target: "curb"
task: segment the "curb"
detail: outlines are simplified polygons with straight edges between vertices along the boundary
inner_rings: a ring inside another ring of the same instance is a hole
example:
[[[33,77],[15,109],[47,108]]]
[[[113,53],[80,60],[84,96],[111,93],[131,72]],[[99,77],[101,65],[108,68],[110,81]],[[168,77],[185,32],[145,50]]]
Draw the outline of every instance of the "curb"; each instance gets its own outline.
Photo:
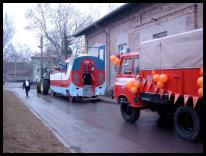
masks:
[[[118,105],[118,103],[115,101],[111,99],[109,99],[110,97],[106,97],[106,98],[104,97],[104,98],[100,97],[99,98],[101,101],[104,101],[104,102],[111,103],[111,104],[115,104]],[[107,98],[108,98],[108,99]]]

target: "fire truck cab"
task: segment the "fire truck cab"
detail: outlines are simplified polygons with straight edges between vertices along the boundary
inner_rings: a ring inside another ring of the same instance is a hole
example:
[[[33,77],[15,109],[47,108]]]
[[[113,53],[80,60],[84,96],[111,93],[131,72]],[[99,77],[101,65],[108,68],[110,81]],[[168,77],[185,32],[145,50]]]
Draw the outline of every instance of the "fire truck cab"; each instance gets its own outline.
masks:
[[[140,49],[138,53],[131,53],[122,55],[118,58],[120,63],[115,63],[119,66],[114,87],[114,96],[120,105],[122,117],[126,121],[134,123],[139,118],[141,109],[150,109],[157,112],[162,117],[172,117],[174,121],[175,130],[180,137],[189,141],[193,141],[201,138],[202,124],[202,114],[203,92],[203,37],[202,28],[184,33],[161,38],[143,42],[140,45]],[[111,58],[111,60],[115,60],[115,58]]]

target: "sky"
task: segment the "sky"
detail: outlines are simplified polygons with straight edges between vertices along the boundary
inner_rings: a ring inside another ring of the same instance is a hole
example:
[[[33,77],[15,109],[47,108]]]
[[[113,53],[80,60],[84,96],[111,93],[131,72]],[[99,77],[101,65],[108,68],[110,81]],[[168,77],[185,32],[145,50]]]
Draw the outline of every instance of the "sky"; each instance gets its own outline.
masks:
[[[19,45],[23,45],[25,44],[29,46],[32,52],[32,53],[39,52],[40,50],[38,47],[40,40],[41,39],[37,38],[37,34],[33,31],[29,31],[24,29],[27,24],[27,19],[26,21],[25,14],[26,10],[30,9],[36,6],[38,4],[36,3],[3,3],[3,14],[7,13],[9,17],[11,17],[12,18],[15,29],[15,33],[13,38],[12,41],[13,44],[16,48],[18,51],[18,47]],[[109,13],[109,3],[93,3],[94,6],[97,7],[100,13],[100,18]],[[75,8],[79,9],[79,11],[87,14],[89,13],[88,11],[90,8],[91,4],[87,3],[72,3],[72,4]],[[113,5],[114,9],[124,4],[125,3],[113,3]]]

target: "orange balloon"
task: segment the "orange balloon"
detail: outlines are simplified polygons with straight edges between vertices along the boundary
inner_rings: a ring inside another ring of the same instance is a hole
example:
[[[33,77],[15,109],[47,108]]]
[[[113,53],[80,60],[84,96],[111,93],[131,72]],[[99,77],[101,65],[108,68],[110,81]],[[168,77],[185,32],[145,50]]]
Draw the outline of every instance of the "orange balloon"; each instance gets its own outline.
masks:
[[[132,81],[130,81],[126,83],[126,87],[129,89],[133,87],[132,83],[130,82]]]
[[[140,87],[140,81],[134,81],[133,84],[137,89]]]
[[[203,86],[203,77],[199,77],[197,80],[197,82],[198,86],[202,88]]]
[[[164,83],[163,83],[159,81],[157,83],[157,88],[163,88],[164,87]]]
[[[161,74],[159,77],[160,82],[164,83],[167,82],[168,78],[169,77],[165,74]]]
[[[115,62],[115,65],[119,66],[120,64],[120,60],[117,58],[116,57],[114,64]]]
[[[111,57],[110,55],[110,59],[113,63],[115,61],[116,57],[117,56],[112,55]]]
[[[198,95],[201,97],[203,97],[203,88],[199,88],[198,91]]]
[[[157,82],[157,80],[158,82],[160,77],[159,74],[156,74],[154,75],[153,76],[153,81]]]
[[[135,87],[133,87],[130,89],[131,93],[135,94],[137,92],[137,88]]]

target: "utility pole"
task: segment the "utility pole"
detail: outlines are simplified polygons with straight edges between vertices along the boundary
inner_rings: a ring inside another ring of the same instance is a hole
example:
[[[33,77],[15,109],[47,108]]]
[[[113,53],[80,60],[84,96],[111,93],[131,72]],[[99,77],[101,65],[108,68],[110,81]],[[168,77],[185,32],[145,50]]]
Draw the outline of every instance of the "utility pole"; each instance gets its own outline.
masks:
[[[16,80],[16,54],[14,55],[15,59],[14,57],[15,61],[14,65],[15,69],[14,72],[15,70],[15,82]]]
[[[41,80],[43,77],[43,36],[41,36],[40,41],[41,55]]]

